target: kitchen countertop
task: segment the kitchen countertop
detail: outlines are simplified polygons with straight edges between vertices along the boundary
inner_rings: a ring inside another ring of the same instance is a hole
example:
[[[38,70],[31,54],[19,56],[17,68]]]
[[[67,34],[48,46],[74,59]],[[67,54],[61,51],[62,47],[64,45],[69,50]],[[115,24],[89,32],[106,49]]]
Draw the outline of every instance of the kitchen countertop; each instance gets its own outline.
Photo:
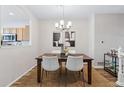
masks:
[[[30,47],[32,45],[30,44],[26,45],[2,45],[0,48],[4,49],[5,48],[17,48]]]

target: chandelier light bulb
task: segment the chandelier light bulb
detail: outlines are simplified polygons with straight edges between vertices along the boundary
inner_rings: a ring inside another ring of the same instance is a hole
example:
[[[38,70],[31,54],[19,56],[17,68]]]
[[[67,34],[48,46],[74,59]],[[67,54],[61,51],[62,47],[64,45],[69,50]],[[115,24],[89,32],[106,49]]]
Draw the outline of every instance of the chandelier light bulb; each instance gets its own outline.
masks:
[[[59,28],[62,29],[62,25],[60,25]]]
[[[55,23],[55,27],[58,28],[59,26],[59,24],[57,23]]]
[[[72,22],[70,21],[68,21],[68,25],[71,27],[72,26]]]
[[[64,26],[64,20],[60,20],[60,25],[63,26]]]
[[[70,28],[70,26],[68,25],[65,27]]]

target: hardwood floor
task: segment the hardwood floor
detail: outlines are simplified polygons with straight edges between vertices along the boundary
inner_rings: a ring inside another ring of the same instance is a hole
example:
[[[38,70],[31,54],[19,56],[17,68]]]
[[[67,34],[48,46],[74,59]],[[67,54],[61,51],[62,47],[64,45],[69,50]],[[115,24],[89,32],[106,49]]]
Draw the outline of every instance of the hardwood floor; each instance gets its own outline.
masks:
[[[112,82],[116,82],[117,80],[118,79],[107,72],[103,69],[96,69],[96,71],[97,71],[104,77],[108,80]]]
[[[93,67],[92,72],[92,85],[90,85],[87,83],[85,84],[87,88],[88,87],[113,87],[115,86],[116,78],[112,76],[108,73],[106,72],[102,69],[94,69]],[[36,67],[34,68],[24,76],[13,84],[13,85],[10,86],[13,87],[40,87],[41,85],[41,84],[37,83],[37,77],[36,73],[37,75],[36,71],[37,71]],[[44,81],[43,79],[42,87],[65,87],[65,78],[66,80],[64,73],[64,68],[62,71],[62,75],[60,79],[59,74],[57,74],[57,72],[48,73],[47,78],[45,74],[44,75]],[[82,87],[81,77],[79,77],[78,73],[75,73],[69,72],[67,83],[67,87]],[[84,68],[85,74],[85,78],[87,82],[87,65],[84,66],[85,70]],[[60,80],[60,81],[58,80],[59,78]]]

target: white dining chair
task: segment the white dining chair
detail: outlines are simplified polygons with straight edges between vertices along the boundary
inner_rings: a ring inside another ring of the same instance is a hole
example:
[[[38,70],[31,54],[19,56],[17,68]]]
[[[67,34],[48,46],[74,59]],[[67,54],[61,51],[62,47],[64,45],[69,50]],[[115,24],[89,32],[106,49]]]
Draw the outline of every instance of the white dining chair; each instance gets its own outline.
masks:
[[[52,50],[52,53],[59,54],[61,53],[61,50],[59,50],[55,49],[57,50]],[[62,62],[59,63],[62,68]]]
[[[47,76],[47,72],[51,72],[59,70],[60,67],[59,65],[58,58],[57,56],[43,56],[42,59],[43,59],[42,64],[42,72],[41,83],[42,85],[44,70],[46,72],[46,76]],[[60,72],[61,71],[59,71],[59,72]]]
[[[68,71],[79,72],[79,74],[82,70],[82,77],[83,85],[85,86],[84,72],[83,67],[84,69],[83,60],[83,56],[68,56],[66,66],[66,76],[68,79],[68,72],[67,74]],[[66,78],[66,82],[67,84],[67,80]]]

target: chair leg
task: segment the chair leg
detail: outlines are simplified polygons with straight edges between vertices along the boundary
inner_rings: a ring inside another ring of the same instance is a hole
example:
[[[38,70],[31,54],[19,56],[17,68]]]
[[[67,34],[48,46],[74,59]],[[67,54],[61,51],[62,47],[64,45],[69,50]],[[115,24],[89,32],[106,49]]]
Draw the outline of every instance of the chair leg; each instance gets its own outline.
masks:
[[[79,78],[81,74],[81,71],[77,72],[79,73]]]
[[[85,83],[84,74],[84,70],[82,68],[82,79],[83,85],[85,88]]]
[[[47,71],[45,71],[46,75],[47,78]]]
[[[43,79],[44,69],[42,69],[42,73],[41,80],[41,85],[42,87]]]

